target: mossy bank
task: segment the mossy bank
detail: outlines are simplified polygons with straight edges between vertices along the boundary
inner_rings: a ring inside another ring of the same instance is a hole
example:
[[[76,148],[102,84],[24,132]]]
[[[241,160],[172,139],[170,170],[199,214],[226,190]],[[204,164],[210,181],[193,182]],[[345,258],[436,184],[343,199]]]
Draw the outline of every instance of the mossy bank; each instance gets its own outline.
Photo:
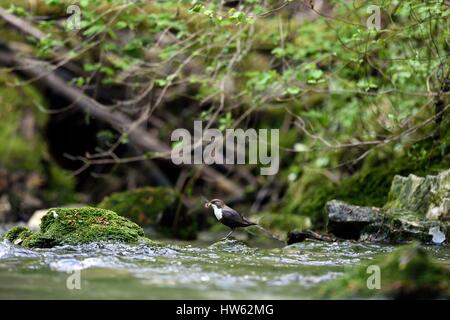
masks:
[[[400,299],[446,299],[450,298],[450,273],[447,267],[441,265],[430,257],[425,249],[416,244],[412,244],[398,249],[390,254],[380,256],[368,265],[359,267],[347,273],[342,277],[337,279],[330,283],[324,285],[319,292],[320,298],[330,298],[334,299],[351,298],[377,298]],[[377,275],[379,272],[379,280],[378,285],[376,279]]]
[[[29,248],[45,248],[63,245],[77,245],[100,241],[131,243],[145,242],[154,243],[149,239],[144,237],[144,232],[141,227],[125,218],[118,215],[113,211],[90,207],[84,207],[82,208],[60,208],[50,209],[42,219],[39,231],[33,232],[27,228],[22,226],[17,226],[8,231],[5,235],[4,238],[17,245]]]
[[[44,133],[49,118],[47,109],[49,108],[43,95],[31,85],[18,86],[13,84],[19,83],[20,79],[13,75],[0,72],[0,117],[1,121],[0,130],[0,196],[4,204],[0,209],[0,221],[15,221],[28,218],[35,210],[77,202],[76,185],[76,179],[58,165],[50,155],[49,146]]]

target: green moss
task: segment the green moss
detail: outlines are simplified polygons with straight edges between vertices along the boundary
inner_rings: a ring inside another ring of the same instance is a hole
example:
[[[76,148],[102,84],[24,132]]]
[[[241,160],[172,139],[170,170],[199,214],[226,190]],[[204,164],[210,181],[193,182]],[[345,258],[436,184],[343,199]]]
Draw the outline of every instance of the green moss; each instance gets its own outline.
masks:
[[[433,220],[439,219],[444,220],[449,211],[445,208],[447,200],[450,195],[450,169],[442,172],[437,175],[428,175],[425,177],[420,177],[413,175],[409,175],[408,177],[396,176],[393,181],[388,197],[388,201],[383,209],[389,214],[397,210],[401,210],[413,213],[418,220],[426,217]]]
[[[392,179],[398,171],[388,166],[374,166],[369,166],[352,176],[344,179],[338,183],[334,183],[328,180],[322,175],[317,174],[311,178],[311,182],[303,185],[304,193],[298,193],[298,196],[290,206],[289,211],[295,213],[311,217],[316,227],[324,228],[327,220],[326,214],[324,209],[326,202],[333,199],[337,199],[357,205],[372,206],[382,206],[386,201]]]
[[[113,210],[119,214],[125,216],[130,219],[141,225],[152,224],[156,224],[158,220],[158,215],[174,204],[177,199],[175,193],[172,189],[161,187],[146,187],[124,192],[115,193],[103,199],[103,200],[98,206],[101,208]]]
[[[361,267],[349,272],[342,277],[324,285],[320,290],[319,295],[323,298],[392,298],[396,299],[401,298],[422,298],[426,299],[431,298],[450,298],[450,274],[448,269],[434,261],[430,258],[425,250],[416,244],[400,248],[390,254],[381,256],[369,264],[380,267],[380,289],[368,289],[367,284],[367,279],[374,273],[368,272],[368,265]]]
[[[448,236],[450,223],[444,218],[447,210],[445,202],[449,195],[448,188],[449,184],[450,170],[445,170],[436,175],[428,175],[425,177],[420,177],[413,175],[409,175],[408,177],[396,176],[392,182],[388,197],[388,201],[381,210],[383,220],[368,226],[362,232],[368,235],[376,235],[376,239],[387,241],[391,243],[398,243],[416,240],[426,243],[432,242],[432,235],[428,234],[431,228],[436,227]]]
[[[98,206],[101,208],[112,210],[125,217],[141,225],[150,225],[155,226],[157,230],[167,235],[183,239],[193,239],[196,237],[197,225],[194,219],[186,214],[186,209],[180,202],[179,196],[172,188],[158,187],[145,187],[123,192],[115,193],[105,198]]]
[[[131,243],[136,243],[143,239],[144,233],[142,228],[125,218],[118,215],[113,211],[89,207],[82,208],[60,208],[50,209],[42,219],[39,232],[34,233],[23,227],[15,227],[6,233],[5,238],[12,242],[29,248],[40,247],[52,247],[58,245],[74,245],[100,241],[109,241]],[[21,237],[21,243],[15,242]]]
[[[6,239],[14,243],[15,242],[19,239],[21,239],[28,238],[33,232],[26,227],[22,226],[16,226],[11,229],[4,235],[4,239]]]
[[[388,196],[388,201],[384,207],[389,208],[405,209],[413,211],[424,216],[428,209],[430,201],[429,197],[431,196],[430,190],[434,184],[436,186],[436,176],[428,176],[425,178],[409,175],[408,177],[396,176],[394,178]]]
[[[285,200],[285,210],[289,213],[310,217],[315,226],[321,228],[325,228],[327,219],[324,209],[325,203],[332,198],[336,187],[333,183],[317,173],[308,173],[303,176],[296,182],[292,184]]]

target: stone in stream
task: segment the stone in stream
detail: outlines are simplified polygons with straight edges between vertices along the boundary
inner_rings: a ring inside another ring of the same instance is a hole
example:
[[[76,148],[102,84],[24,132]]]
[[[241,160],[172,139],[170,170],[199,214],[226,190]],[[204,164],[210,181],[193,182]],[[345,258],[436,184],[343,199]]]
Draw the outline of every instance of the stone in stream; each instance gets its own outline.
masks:
[[[16,226],[9,230],[4,236],[4,238],[17,245],[30,248],[47,248],[62,245],[75,245],[101,241],[113,242],[132,243],[144,242],[153,243],[150,239],[144,237],[144,232],[141,227],[125,218],[118,215],[113,211],[89,207],[81,208],[60,208],[50,209],[42,218],[39,231],[34,232],[27,228],[22,226]]]
[[[377,208],[366,207],[350,205],[341,201],[334,200],[327,202],[326,207],[328,214],[328,223],[327,227],[329,232],[342,239],[351,239],[356,240],[360,238],[360,234],[363,228],[380,220],[379,209]]]
[[[374,208],[354,206],[334,200],[327,203],[326,208],[328,215],[328,231],[340,238],[373,241],[381,241],[393,243],[399,243],[417,240],[426,243],[434,243],[439,244],[445,241],[450,236],[450,169],[435,176],[418,177],[412,174],[407,177],[395,176],[392,183],[387,202],[383,208]]]
[[[367,265],[358,267],[348,272],[341,277],[329,283],[323,285],[319,290],[319,298],[344,299],[360,298],[391,299],[450,299],[450,274],[447,267],[432,259],[425,249],[416,244],[414,244],[402,247],[391,253],[382,255],[372,261]]]

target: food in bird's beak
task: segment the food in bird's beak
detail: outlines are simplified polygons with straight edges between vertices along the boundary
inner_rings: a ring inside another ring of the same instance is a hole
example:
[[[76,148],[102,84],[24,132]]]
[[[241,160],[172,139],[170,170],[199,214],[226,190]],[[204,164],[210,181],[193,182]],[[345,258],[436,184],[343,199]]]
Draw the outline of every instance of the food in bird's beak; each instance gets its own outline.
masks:
[[[210,206],[210,202],[206,202],[205,204],[205,208],[209,208]]]

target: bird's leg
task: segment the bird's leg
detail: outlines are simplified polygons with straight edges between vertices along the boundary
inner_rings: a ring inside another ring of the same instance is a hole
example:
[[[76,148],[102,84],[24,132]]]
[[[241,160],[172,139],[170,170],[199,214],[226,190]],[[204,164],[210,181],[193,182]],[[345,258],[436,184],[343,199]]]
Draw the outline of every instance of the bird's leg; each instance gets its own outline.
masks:
[[[234,232],[234,229],[230,229],[232,230],[221,240],[225,240],[229,238],[228,237]]]

